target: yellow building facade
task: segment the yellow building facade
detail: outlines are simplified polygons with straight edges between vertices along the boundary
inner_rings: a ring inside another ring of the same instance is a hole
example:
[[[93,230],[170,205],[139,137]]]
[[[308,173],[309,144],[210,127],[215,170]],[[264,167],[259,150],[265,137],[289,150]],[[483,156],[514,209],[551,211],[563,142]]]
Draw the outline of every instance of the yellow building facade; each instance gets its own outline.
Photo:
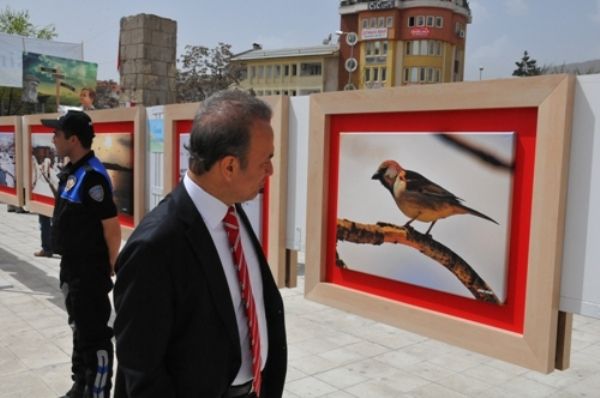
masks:
[[[340,74],[339,89],[363,89],[444,82],[462,81],[464,72],[466,25],[471,22],[471,14],[467,0],[341,0],[340,5]]]
[[[242,77],[239,86],[244,89],[252,89],[258,96],[267,95],[282,95],[297,96],[336,90],[338,79],[338,46],[324,45],[320,46],[274,50],[265,50],[258,48],[233,57],[231,63],[239,65],[242,69]]]

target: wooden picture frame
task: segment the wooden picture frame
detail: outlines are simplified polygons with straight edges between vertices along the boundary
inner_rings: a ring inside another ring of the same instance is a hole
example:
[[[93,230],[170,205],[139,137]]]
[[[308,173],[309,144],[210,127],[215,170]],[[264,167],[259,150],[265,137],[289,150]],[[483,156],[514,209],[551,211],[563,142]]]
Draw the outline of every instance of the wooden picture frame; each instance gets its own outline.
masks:
[[[97,137],[104,132],[109,133],[117,130],[131,134],[133,142],[132,154],[133,178],[133,198],[131,199],[133,210],[132,214],[128,216],[119,213],[123,239],[127,239],[145,213],[145,164],[146,158],[145,111],[144,107],[134,107],[92,111],[87,112],[92,119]],[[47,198],[42,198],[32,195],[32,165],[30,159],[32,152],[32,133],[51,134],[51,129],[44,127],[41,123],[42,119],[58,118],[58,114],[39,114],[23,116],[24,153],[29,155],[24,163],[24,172],[26,177],[25,190],[25,200],[30,211],[48,216],[52,216],[54,200]]]
[[[267,236],[262,242],[271,271],[278,286],[283,288],[286,278],[286,263],[285,232],[287,194],[288,109],[289,98],[285,96],[268,96],[259,98],[270,106],[272,110],[271,124],[274,131],[274,141],[275,151],[272,161],[274,169],[273,175],[269,179],[262,209],[268,209],[268,213],[263,213],[262,220]],[[164,195],[168,195],[178,183],[177,172],[178,147],[177,128],[178,123],[185,123],[190,126],[197,111],[200,103],[188,103],[186,104],[168,105],[164,106],[164,184]]]
[[[21,116],[2,116],[0,119],[0,133],[10,133],[14,134],[14,174],[11,179],[14,179],[14,187],[0,186],[0,202],[20,207],[24,205],[23,178],[23,141],[21,120]]]
[[[544,373],[567,366],[571,322],[559,322],[558,302],[563,239],[567,174],[574,78],[565,74],[538,77],[476,82],[411,86],[389,89],[326,93],[311,96],[310,112],[307,237],[305,295],[311,299]],[[511,228],[510,250],[514,251],[509,272],[511,289],[506,304],[502,306],[461,298],[361,275],[335,267],[335,243],[338,230],[336,226],[337,171],[339,135],[343,131],[384,131],[387,122],[391,131],[515,131],[518,137],[516,162],[518,178],[513,194],[513,221],[521,221],[520,226]]]

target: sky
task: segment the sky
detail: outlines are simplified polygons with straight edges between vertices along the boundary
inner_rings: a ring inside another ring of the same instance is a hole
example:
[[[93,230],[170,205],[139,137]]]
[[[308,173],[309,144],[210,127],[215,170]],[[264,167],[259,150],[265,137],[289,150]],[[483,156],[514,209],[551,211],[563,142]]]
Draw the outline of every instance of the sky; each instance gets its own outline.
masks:
[[[231,43],[234,53],[250,49],[253,43],[261,43],[265,49],[318,45],[331,33],[339,29],[338,0],[231,0],[223,1],[191,0],[121,0],[83,1],[54,0],[50,2],[39,0],[0,0],[0,9],[29,10],[31,19],[35,26],[55,25],[58,36],[55,40],[67,42],[84,42],[84,60],[99,63],[98,78],[118,80],[117,61],[118,37],[121,17],[149,13],[176,20],[178,24],[178,57],[183,53],[185,45],[199,45],[214,47],[220,42]],[[473,18],[467,29],[465,80],[478,80],[480,76],[485,79],[510,77],[515,67],[514,62],[520,60],[525,50],[541,65],[558,65],[600,58],[600,0],[470,0]]]

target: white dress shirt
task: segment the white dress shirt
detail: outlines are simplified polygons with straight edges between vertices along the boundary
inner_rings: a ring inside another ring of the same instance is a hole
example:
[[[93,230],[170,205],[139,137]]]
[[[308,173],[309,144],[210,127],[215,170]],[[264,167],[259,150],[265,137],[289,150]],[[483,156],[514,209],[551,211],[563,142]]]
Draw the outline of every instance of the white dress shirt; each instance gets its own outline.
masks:
[[[242,362],[239,371],[232,384],[237,385],[243,384],[253,379],[252,364],[252,358],[247,318],[244,305],[242,301],[239,280],[226,232],[222,222],[228,210],[228,206],[205,191],[188,177],[187,172],[184,179],[184,185],[195,206],[199,212],[208,229],[219,256],[227,281],[236,316],[240,340]],[[251,286],[257,313],[260,338],[261,358],[261,369],[264,368],[268,352],[268,338],[264,305],[262,279],[257,255],[245,225],[239,218],[242,248],[246,259]]]

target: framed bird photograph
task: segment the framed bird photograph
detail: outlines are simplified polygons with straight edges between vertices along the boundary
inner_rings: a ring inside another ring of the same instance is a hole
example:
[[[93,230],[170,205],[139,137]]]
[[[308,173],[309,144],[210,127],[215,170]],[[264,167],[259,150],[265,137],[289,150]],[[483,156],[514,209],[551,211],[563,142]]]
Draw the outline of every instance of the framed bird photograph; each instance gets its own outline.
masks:
[[[512,171],[514,160],[514,134],[510,132],[453,132],[443,133],[413,132],[363,133],[340,133],[337,218],[374,226],[388,224],[403,228],[420,239],[420,243],[399,240],[396,244],[378,244],[374,233],[370,244],[363,236],[352,241],[352,235],[348,233],[348,239],[336,243],[338,265],[355,271],[501,305],[505,302],[512,185]],[[444,259],[450,256],[461,257],[460,267],[452,268]],[[429,247],[436,255],[422,254]]]
[[[272,113],[271,124],[274,132],[275,152],[272,161],[275,170],[265,185],[264,191],[253,200],[242,204],[261,243],[278,286],[285,286],[286,276],[285,222],[286,218],[287,162],[288,98],[283,96],[269,96],[259,98],[264,101],[271,107]],[[164,176],[163,195],[169,194],[180,182],[188,168],[189,154],[188,150],[190,141],[193,121],[201,103],[165,105],[163,118],[164,122],[164,153],[163,172]]]
[[[567,367],[570,332],[569,316],[558,311],[568,156],[574,83],[572,76],[552,75],[539,77],[444,84],[404,86],[398,88],[325,93],[310,96],[309,170],[305,294],[308,298],[544,373]]]
[[[20,117],[14,116],[0,116],[0,202],[16,206],[22,206],[24,202],[22,193],[23,189],[22,180],[22,142]]]

